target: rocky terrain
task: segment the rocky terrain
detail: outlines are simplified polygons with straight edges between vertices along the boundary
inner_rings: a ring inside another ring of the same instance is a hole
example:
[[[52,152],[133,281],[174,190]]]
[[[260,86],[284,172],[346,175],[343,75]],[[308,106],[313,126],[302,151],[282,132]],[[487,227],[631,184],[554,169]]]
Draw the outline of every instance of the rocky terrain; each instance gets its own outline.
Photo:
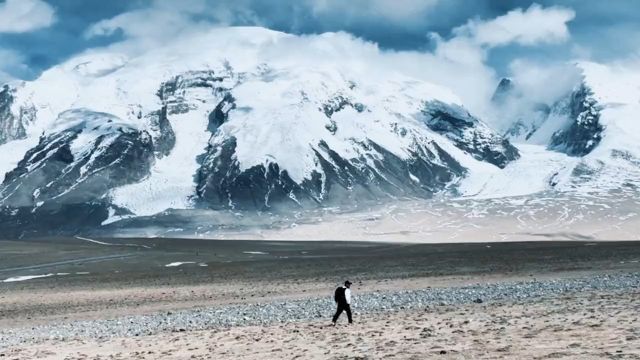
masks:
[[[180,332],[233,326],[266,325],[283,322],[297,322],[325,318],[329,318],[334,304],[329,296],[321,299],[289,300],[284,302],[262,303],[246,305],[236,305],[188,311],[172,311],[160,314],[132,316],[110,320],[82,321],[21,329],[0,331],[0,348],[41,342],[47,340],[96,339],[96,340],[157,334],[163,332]],[[485,284],[465,287],[376,293],[359,295],[353,306],[361,318],[365,314],[386,311],[425,309],[434,306],[458,305],[468,303],[520,301],[532,298],[593,291],[630,291],[640,288],[640,274],[622,274],[618,275],[597,276],[586,279],[538,281],[489,285]]]
[[[261,356],[270,353],[300,354],[310,358],[335,358],[348,351],[349,356],[374,356],[393,355],[403,358],[431,353],[448,358],[480,357],[497,358],[511,355],[550,356],[558,358],[583,357],[638,358],[639,329],[632,326],[637,315],[628,304],[640,288],[640,275],[633,273],[560,280],[534,281],[420,290],[359,294],[354,301],[356,324],[334,328],[327,324],[333,305],[330,298],[280,301],[250,305],[234,305],[148,315],[138,315],[109,320],[83,321],[0,331],[0,353],[6,358],[96,358],[107,356],[116,359],[133,358],[144,359],[159,356],[202,358],[216,354],[221,356],[240,355],[244,357]],[[617,338],[614,344],[604,333]],[[302,336],[309,341],[291,341]]]
[[[404,244],[345,242],[212,241],[166,239],[55,238],[44,240],[0,241],[3,251],[0,255],[0,354],[9,359],[54,358],[205,358],[212,355],[252,357],[278,352],[322,358],[346,355],[377,357],[390,353],[402,359],[427,353],[451,358],[522,356],[606,357],[621,354],[632,359],[637,353],[637,310],[632,300],[640,288],[640,248],[636,242],[554,242],[435,244]],[[331,291],[347,277],[353,281],[355,325],[347,328],[342,320],[336,329],[327,325],[334,308]],[[378,347],[379,337],[390,342]]]

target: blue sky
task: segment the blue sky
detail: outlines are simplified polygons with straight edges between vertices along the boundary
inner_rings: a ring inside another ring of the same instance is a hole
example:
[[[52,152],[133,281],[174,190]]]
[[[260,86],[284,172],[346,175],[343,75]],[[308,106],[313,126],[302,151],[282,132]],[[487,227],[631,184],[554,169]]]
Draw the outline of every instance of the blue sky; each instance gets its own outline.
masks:
[[[0,71],[10,78],[32,79],[48,68],[83,50],[121,41],[128,37],[160,33],[168,27],[187,27],[191,24],[232,25],[258,25],[281,31],[299,34],[319,33],[329,31],[344,31],[377,43],[384,49],[397,50],[434,51],[439,41],[447,41],[455,37],[460,28],[470,21],[479,24],[498,18],[516,9],[528,9],[535,3],[545,10],[555,9],[574,16],[565,22],[569,34],[556,41],[536,41],[532,43],[513,41],[492,45],[485,62],[499,74],[506,74],[514,60],[523,59],[540,62],[566,60],[578,57],[601,61],[608,61],[638,56],[640,48],[640,0],[559,0],[555,1],[493,0],[255,0],[0,0],[0,17],[6,24],[0,26]],[[549,26],[532,22],[526,27]]]

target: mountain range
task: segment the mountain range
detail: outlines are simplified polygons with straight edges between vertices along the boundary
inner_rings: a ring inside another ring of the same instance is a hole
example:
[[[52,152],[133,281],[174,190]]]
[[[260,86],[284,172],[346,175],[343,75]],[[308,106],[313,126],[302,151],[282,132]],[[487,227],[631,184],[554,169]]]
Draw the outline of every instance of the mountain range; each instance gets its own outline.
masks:
[[[257,213],[281,213],[320,207],[357,208],[366,204],[421,198],[491,198],[526,195],[546,191],[561,193],[637,189],[640,184],[639,74],[594,63],[575,63],[582,76],[573,89],[550,103],[530,103],[515,81],[503,78],[491,100],[492,115],[471,113],[450,89],[396,72],[378,72],[363,59],[345,56],[345,61],[302,60],[296,56],[268,51],[278,43],[295,42],[302,52],[341,46],[334,33],[298,41],[297,37],[262,28],[221,28],[135,55],[108,48],[86,52],[46,71],[37,80],[4,85],[0,91],[0,220],[7,237],[37,234],[79,233],[86,229],[107,228],[173,211],[223,211]]]

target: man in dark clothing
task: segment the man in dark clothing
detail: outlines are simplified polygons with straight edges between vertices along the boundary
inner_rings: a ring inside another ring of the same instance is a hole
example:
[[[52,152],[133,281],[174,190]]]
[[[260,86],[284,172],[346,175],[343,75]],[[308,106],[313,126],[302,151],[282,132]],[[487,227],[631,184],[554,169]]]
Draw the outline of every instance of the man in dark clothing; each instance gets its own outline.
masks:
[[[351,300],[351,292],[350,288],[351,282],[347,280],[344,285],[339,287],[335,290],[334,299],[337,304],[337,310],[332,320],[334,326],[343,311],[346,311],[348,319],[349,324],[353,323],[352,319],[352,315],[350,306]]]

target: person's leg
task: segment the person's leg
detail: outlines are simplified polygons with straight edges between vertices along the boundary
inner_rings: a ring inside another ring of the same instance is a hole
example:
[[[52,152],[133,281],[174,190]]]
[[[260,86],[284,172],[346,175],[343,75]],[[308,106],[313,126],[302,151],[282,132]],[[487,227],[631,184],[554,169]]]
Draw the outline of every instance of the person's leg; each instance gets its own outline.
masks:
[[[332,322],[335,323],[337,323],[336,322],[343,311],[344,310],[341,304],[339,302],[338,305],[336,312],[333,317]]]
[[[347,304],[345,308],[345,310],[347,314],[349,323],[353,323],[352,318],[352,314],[351,309],[349,304]]]

